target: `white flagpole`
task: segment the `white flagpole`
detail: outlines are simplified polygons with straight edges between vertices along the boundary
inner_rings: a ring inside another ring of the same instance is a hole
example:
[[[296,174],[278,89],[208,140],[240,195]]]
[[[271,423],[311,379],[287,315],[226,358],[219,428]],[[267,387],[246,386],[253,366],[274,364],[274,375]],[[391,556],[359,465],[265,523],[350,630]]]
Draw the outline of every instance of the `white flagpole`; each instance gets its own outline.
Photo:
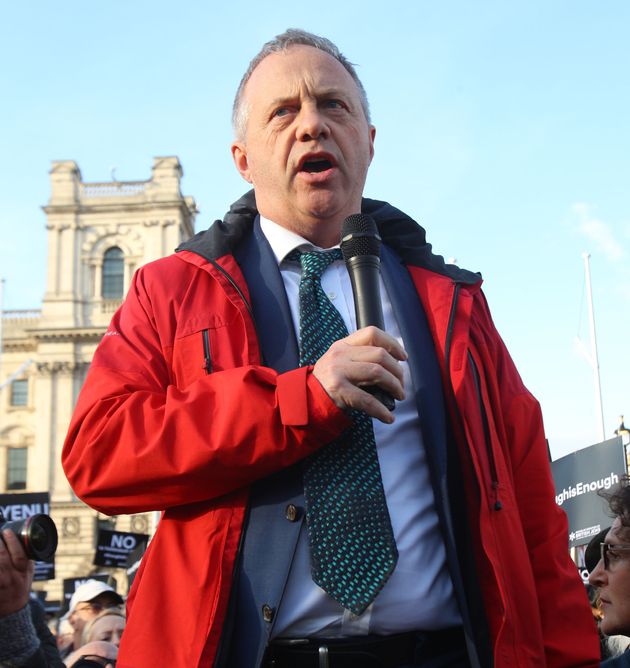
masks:
[[[603,407],[597,347],[595,322],[593,304],[591,280],[589,258],[590,260],[590,253],[582,253],[584,261],[589,312],[591,347],[591,358],[594,374],[595,398],[596,410],[598,414],[601,441],[604,441],[606,437],[605,433]]]

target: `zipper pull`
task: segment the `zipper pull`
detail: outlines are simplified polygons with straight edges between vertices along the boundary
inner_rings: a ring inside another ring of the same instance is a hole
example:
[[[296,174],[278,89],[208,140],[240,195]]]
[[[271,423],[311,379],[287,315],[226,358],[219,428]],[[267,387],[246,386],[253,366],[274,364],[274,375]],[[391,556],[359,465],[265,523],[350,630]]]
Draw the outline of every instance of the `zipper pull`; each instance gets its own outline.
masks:
[[[210,347],[209,334],[208,328],[202,331],[202,336],[204,356],[204,363],[203,367],[208,375],[212,372],[212,364]]]
[[[498,497],[498,489],[499,485],[498,481],[494,480],[496,481],[492,481],[492,486],[495,499],[494,506],[494,510],[497,511],[502,510],[503,507],[501,502]]]

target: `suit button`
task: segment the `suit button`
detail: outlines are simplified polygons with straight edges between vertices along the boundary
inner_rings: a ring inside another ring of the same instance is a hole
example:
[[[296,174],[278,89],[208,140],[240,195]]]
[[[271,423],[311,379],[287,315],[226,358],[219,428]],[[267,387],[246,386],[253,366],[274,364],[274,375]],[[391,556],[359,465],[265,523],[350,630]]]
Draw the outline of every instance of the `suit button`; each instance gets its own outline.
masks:
[[[262,606],[262,610],[263,620],[266,622],[272,622],[275,613],[274,609],[270,606],[266,604]]]
[[[299,511],[297,507],[293,504],[288,504],[285,510],[285,515],[287,520],[291,522],[295,522],[299,517]]]

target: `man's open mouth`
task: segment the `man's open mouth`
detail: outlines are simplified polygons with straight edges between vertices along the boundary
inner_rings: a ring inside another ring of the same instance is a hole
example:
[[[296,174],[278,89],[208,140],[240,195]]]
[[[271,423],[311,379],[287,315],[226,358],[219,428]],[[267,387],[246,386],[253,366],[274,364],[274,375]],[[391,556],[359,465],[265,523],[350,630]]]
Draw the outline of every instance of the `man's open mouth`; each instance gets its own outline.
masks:
[[[332,163],[328,160],[315,160],[311,161],[306,161],[302,166],[302,171],[311,172],[309,173],[317,172],[321,172],[326,170],[332,167]]]
[[[307,159],[303,162],[300,168],[300,171],[311,173],[316,173],[325,171],[335,166],[333,162],[329,159],[321,157],[316,157],[318,158]]]

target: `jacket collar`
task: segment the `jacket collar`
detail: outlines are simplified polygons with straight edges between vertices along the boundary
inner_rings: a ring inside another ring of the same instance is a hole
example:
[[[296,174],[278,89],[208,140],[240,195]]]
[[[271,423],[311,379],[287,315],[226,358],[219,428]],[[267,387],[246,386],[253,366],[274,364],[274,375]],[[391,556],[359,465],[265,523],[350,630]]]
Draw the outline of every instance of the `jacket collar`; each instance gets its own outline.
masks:
[[[474,285],[481,281],[480,274],[466,270],[445,262],[443,257],[432,252],[431,244],[427,243],[425,230],[406,214],[384,201],[362,198],[362,212],[370,215],[374,218],[384,243],[395,251],[404,264],[421,267],[449,278],[459,283]],[[251,234],[254,221],[258,213],[256,206],[254,190],[250,190],[232,205],[222,220],[216,220],[209,229],[198,233],[190,239],[179,246],[176,251],[190,251],[210,260],[215,260],[225,255],[232,254],[245,236]]]

